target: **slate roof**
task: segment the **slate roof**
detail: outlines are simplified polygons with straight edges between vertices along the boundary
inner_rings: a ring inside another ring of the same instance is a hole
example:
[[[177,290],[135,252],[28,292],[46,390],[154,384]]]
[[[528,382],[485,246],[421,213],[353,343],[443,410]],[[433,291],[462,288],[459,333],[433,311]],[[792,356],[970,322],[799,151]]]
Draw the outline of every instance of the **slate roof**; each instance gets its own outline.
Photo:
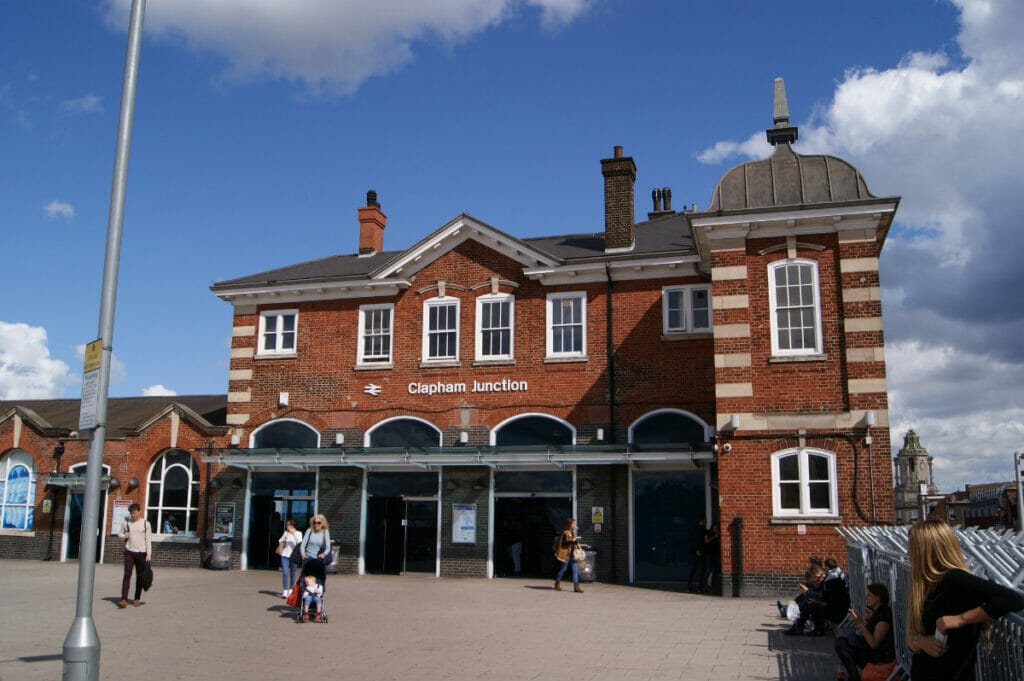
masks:
[[[522,243],[546,253],[565,264],[575,261],[616,260],[655,256],[666,253],[681,254],[692,254],[697,252],[684,214],[679,212],[636,224],[635,248],[628,252],[609,254],[605,253],[604,232],[523,238]],[[217,290],[254,285],[268,285],[286,283],[366,279],[391,261],[403,255],[406,251],[383,251],[370,256],[351,254],[336,255],[274,269],[234,279],[218,281],[211,288]]]
[[[146,397],[108,398],[107,410],[106,439],[116,439],[137,432],[151,421],[169,408],[175,407],[187,417],[193,418],[198,426],[210,433],[226,430],[226,395],[175,395]],[[79,419],[80,399],[51,399],[47,400],[10,400],[0,401],[0,423],[10,417],[14,411],[19,411],[25,419],[49,436],[66,436],[69,432],[77,430]]]

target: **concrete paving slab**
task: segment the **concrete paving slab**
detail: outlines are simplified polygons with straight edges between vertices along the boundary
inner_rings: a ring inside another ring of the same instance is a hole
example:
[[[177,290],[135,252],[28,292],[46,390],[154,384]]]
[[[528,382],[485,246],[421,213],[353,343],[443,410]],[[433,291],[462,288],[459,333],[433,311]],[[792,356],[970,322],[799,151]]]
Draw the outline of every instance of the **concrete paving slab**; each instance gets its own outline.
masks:
[[[97,565],[93,617],[101,642],[100,678],[106,681],[213,679],[343,678],[352,681],[416,680],[421,681],[532,681],[568,674],[574,681],[717,681],[721,679],[803,681],[835,679],[833,638],[792,638],[781,635],[787,624],[767,599],[736,599],[605,584],[584,584],[585,593],[554,592],[549,581],[518,579],[429,579],[388,576],[330,575],[327,584],[329,624],[295,624],[294,611],[281,600],[279,572],[157,568],[154,586],[139,608],[118,609],[121,565]],[[74,618],[78,564],[4,560],[0,562],[0,681],[52,681],[62,677],[62,644]],[[145,653],[137,660],[130,651],[142,649]]]

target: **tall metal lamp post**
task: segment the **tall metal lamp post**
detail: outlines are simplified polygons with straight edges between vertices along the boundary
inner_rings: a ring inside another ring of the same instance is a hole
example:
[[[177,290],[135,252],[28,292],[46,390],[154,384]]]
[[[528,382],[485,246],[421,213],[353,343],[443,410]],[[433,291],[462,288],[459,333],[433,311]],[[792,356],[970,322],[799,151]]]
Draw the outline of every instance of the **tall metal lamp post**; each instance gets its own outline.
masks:
[[[99,363],[95,393],[86,401],[84,380],[80,430],[90,430],[78,573],[78,583],[75,618],[65,638],[62,651],[63,681],[99,681],[100,641],[92,615],[96,548],[98,544],[100,487],[107,416],[107,402],[112,346],[114,313],[128,162],[145,4],[145,0],[132,0],[129,30],[109,210],[99,318]],[[86,410],[85,405],[93,400],[95,405]]]
[[[1017,526],[1016,531],[1024,533],[1024,495],[1022,495],[1022,479],[1024,464],[1024,452],[1014,452],[1014,465],[1016,484]]]

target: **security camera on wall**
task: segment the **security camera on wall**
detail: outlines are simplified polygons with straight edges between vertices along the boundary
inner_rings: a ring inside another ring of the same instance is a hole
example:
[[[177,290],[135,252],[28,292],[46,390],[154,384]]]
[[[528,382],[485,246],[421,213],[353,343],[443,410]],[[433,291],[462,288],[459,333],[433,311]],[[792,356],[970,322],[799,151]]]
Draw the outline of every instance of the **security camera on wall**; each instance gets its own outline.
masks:
[[[727,443],[722,446],[722,451],[726,453],[731,452],[732,448],[732,444]]]

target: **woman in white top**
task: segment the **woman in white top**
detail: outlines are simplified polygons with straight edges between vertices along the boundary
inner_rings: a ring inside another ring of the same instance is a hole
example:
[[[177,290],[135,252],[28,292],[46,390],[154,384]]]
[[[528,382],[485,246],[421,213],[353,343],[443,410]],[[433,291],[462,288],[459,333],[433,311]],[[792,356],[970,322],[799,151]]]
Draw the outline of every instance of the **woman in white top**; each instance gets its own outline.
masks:
[[[284,531],[279,540],[283,590],[282,597],[287,598],[296,579],[297,565],[291,562],[291,556],[294,550],[297,550],[302,541],[302,535],[297,529],[293,519],[287,519]]]
[[[152,529],[149,522],[142,516],[140,504],[134,503],[129,506],[130,518],[123,525],[121,537],[125,540],[124,559],[124,568],[121,599],[118,604],[118,608],[126,608],[128,604],[128,595],[133,569],[136,571],[135,597],[133,603],[135,607],[140,607],[142,588],[141,581],[142,573],[152,557],[152,546],[151,539]]]

